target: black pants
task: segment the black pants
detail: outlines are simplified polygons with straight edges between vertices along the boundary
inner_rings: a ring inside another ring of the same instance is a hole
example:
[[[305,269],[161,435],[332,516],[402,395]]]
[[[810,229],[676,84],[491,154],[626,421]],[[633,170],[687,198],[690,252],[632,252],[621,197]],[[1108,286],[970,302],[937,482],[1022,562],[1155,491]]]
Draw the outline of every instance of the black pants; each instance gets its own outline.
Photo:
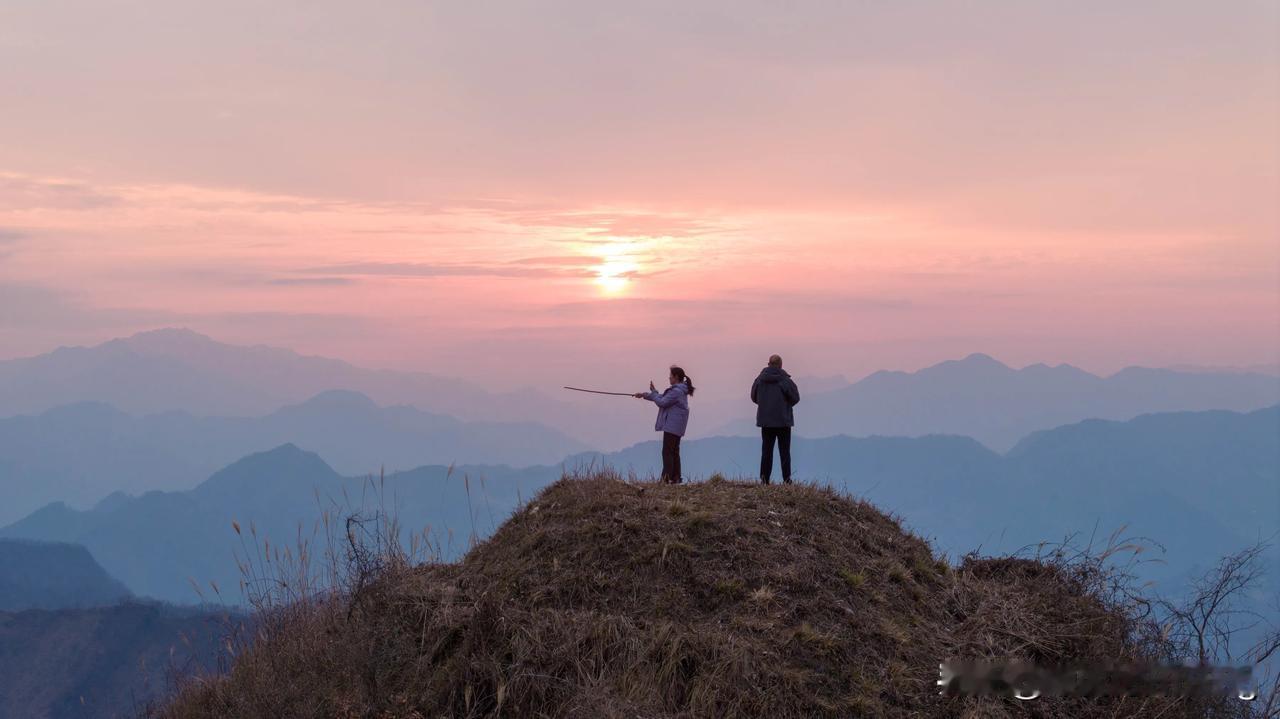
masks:
[[[780,454],[781,466],[784,483],[790,484],[792,480],[791,455],[791,427],[761,427],[762,443],[760,473],[761,481],[769,485],[772,471],[773,461],[774,442],[777,442]]]
[[[663,482],[672,483],[677,483],[681,482],[680,436],[669,432],[663,432],[662,456],[663,466],[661,478]]]

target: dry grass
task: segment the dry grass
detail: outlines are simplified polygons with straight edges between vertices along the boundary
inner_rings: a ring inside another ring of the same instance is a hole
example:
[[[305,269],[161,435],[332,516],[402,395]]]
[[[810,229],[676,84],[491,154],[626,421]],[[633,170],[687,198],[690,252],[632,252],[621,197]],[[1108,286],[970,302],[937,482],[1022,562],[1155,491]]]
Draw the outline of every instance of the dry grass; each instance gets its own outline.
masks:
[[[935,685],[939,661],[950,656],[1021,657],[1042,663],[1091,658],[1156,658],[1162,648],[1108,591],[1098,565],[1089,562],[967,559],[954,570],[935,558],[929,546],[875,508],[825,489],[797,485],[768,487],[724,480],[693,485],[638,484],[602,475],[560,481],[545,490],[456,565],[388,563],[354,595],[322,596],[283,607],[227,676],[191,683],[161,715],[173,719],[213,717],[772,717],[1202,717],[1220,709],[1177,699],[1042,700],[1016,706],[1012,700],[938,697]]]

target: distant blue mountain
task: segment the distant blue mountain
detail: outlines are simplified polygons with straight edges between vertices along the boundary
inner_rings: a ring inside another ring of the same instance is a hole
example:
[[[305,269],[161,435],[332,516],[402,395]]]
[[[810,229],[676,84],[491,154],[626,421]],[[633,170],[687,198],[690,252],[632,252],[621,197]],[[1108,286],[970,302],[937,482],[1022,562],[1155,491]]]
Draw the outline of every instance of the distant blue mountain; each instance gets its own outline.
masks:
[[[1273,538],[1280,532],[1280,405],[1248,413],[1216,411],[1143,415],[1127,422],[1092,420],[1032,434],[1017,444],[1008,454],[1007,463],[1015,475],[1032,477],[1037,485],[1068,487],[1075,496],[1097,493],[1105,497],[1119,487],[1156,488],[1206,514],[1249,540]]]
[[[84,403],[57,408],[38,415],[0,419],[0,483],[7,499],[0,508],[0,523],[12,521],[50,501],[63,501],[81,506],[92,504],[114,491],[139,492],[156,489],[187,489],[238,458],[290,442],[318,451],[338,472],[353,475],[408,469],[429,464],[490,463],[523,466],[551,463],[586,446],[537,423],[466,422],[406,406],[380,407],[363,394],[347,391],[330,391],[259,418],[203,418],[177,412],[136,417],[99,403]]]
[[[1100,544],[1116,529],[1164,544],[1163,563],[1144,566],[1144,577],[1168,587],[1280,526],[1280,407],[1243,414],[1217,411],[1144,416],[1129,422],[1087,422],[1033,435],[1005,457],[968,438],[953,436],[796,439],[796,472],[801,479],[832,484],[900,515],[909,526],[954,556],[977,549],[994,554],[1077,535],[1077,542]],[[287,445],[236,462],[190,491],[111,497],[89,512],[51,504],[0,531],[0,536],[82,543],[106,569],[138,594],[176,601],[194,601],[187,577],[235,588],[239,577],[231,556],[241,543],[230,527],[233,520],[278,547],[318,535],[320,507],[357,506],[368,512],[380,507],[367,481],[343,477],[312,453]],[[464,551],[470,533],[483,537],[524,498],[561,476],[561,466],[512,468],[471,465],[454,471],[438,465],[387,475],[383,492],[407,529],[429,527],[448,558]],[[686,476],[754,475],[759,441],[750,438],[724,437],[685,442],[683,451]],[[647,442],[614,454],[577,454],[564,463],[569,468],[604,464],[650,477],[660,461],[657,442]]]
[[[114,604],[131,597],[131,593],[101,567],[84,547],[78,545],[7,539],[0,539],[0,611],[16,611],[30,609],[84,608]]]
[[[227,601],[239,601],[237,585],[241,577],[232,554],[243,546],[231,526],[238,521],[248,542],[251,534],[279,548],[296,544],[299,537],[309,540],[313,549],[324,544],[325,528],[321,520],[322,511],[333,511],[338,523],[353,509],[369,516],[384,509],[394,511],[409,532],[430,529],[430,537],[444,554],[455,557],[467,547],[472,532],[483,537],[519,503],[557,474],[549,467],[520,470],[497,466],[461,468],[453,472],[439,465],[386,475],[385,480],[342,477],[315,454],[289,444],[244,458],[221,470],[191,490],[180,492],[149,492],[136,497],[115,496],[92,510],[79,511],[60,503],[50,504],[0,531],[0,536],[78,543],[88,547],[106,569],[139,595],[188,604],[201,598],[191,586],[194,580],[209,600],[213,581]]]
[[[540,423],[594,447],[620,447],[629,425],[622,421],[585,421],[579,408],[535,390],[495,392],[469,382],[422,372],[407,372],[361,368],[339,360],[298,354],[285,348],[230,345],[186,329],[163,329],[141,333],[90,347],[64,347],[39,356],[0,361],[0,416],[28,415],[87,401],[107,404],[129,414],[144,415],[178,411],[200,416],[257,417],[337,388],[357,391],[381,405],[410,405],[435,414],[452,416],[466,422]]]
[[[338,388],[358,392],[380,405],[408,405],[465,422],[533,423],[550,428],[588,448],[609,451],[629,446],[648,413],[642,403],[626,403],[578,393],[532,389],[498,392],[469,382],[427,373],[365,369],[338,360],[303,355],[276,347],[229,345],[185,329],[162,329],[87,347],[66,347],[34,357],[0,361],[0,416],[31,415],[82,402],[101,402],[133,416],[183,412],[196,416],[259,417]],[[1105,379],[1068,365],[1011,368],[986,355],[976,354],[913,372],[880,371],[850,385],[840,376],[807,378],[804,367],[790,367],[802,380],[797,432],[806,437],[951,434],[969,436],[1002,452],[1031,432],[1089,419],[1127,420],[1144,413],[1217,409],[1248,411],[1280,403],[1280,378],[1273,373],[1129,368]],[[755,434],[753,408],[746,396],[754,376],[710,376],[693,405],[691,437]],[[213,468],[201,466],[195,476],[205,477]],[[496,454],[482,461],[507,462]],[[265,444],[244,451],[267,449]]]
[[[985,354],[973,354],[961,360],[946,361],[915,372],[879,371],[852,385],[829,391],[807,393],[801,385],[801,403],[796,409],[796,433],[809,437],[848,435],[924,436],[930,434],[958,434],[971,437],[1000,452],[1006,451],[1029,433],[1089,419],[1129,420],[1141,414],[1219,409],[1246,412],[1280,403],[1280,378],[1272,374],[1236,372],[1190,372],[1132,367],[1103,378],[1063,363],[1053,367],[1038,363],[1021,369],[1013,369]],[[749,403],[737,410],[739,419],[711,427],[715,434],[755,434],[753,407]]]

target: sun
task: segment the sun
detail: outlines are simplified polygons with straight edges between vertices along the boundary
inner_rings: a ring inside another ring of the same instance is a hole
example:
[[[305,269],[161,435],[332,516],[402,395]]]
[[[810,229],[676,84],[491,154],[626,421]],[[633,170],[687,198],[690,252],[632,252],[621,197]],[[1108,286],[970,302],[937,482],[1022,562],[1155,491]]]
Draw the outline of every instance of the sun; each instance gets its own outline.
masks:
[[[604,295],[618,295],[624,293],[629,287],[631,283],[631,277],[639,267],[632,261],[623,257],[611,257],[604,259],[600,265],[595,268],[596,274],[594,281]]]

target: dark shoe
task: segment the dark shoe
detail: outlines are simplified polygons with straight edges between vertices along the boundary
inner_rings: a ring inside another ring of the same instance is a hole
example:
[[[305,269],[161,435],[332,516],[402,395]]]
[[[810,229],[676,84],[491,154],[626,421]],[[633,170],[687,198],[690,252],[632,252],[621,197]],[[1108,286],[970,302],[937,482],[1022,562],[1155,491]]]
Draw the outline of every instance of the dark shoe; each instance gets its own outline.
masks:
[[[761,478],[761,481],[763,485],[770,485],[771,482],[769,478],[765,477],[767,478]]]
[[[793,483],[791,478],[784,478],[783,483],[789,485]]]

